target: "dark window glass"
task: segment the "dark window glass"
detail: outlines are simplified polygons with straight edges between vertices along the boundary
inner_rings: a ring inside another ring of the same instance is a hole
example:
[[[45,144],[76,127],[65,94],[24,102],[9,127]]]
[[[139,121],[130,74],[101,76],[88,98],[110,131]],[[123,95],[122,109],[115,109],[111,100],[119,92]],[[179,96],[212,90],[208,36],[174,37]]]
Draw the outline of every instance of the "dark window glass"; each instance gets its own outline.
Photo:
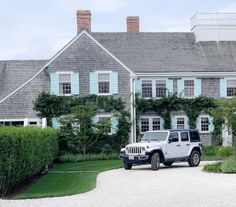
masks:
[[[181,132],[181,141],[189,141],[188,132]]]
[[[171,134],[170,132],[169,140],[171,140],[173,142],[178,142],[179,141],[178,137],[178,133],[176,132],[172,132]]]
[[[141,132],[144,132],[149,131],[149,118],[141,118]]]
[[[166,82],[164,81],[156,81],[156,97],[165,97],[166,95]]]
[[[199,142],[200,141],[200,137],[198,132],[197,131],[193,131],[191,132],[190,130],[190,141],[193,142]]]
[[[99,93],[109,93],[109,87],[110,83],[108,82],[99,82],[98,85],[99,89]]]

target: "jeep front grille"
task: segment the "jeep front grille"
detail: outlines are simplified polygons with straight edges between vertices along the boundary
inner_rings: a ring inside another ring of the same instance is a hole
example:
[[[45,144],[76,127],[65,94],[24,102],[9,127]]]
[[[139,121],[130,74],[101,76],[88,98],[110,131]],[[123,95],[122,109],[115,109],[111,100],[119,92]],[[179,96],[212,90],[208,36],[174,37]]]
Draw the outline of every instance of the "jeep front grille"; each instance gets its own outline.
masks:
[[[142,150],[141,151],[141,147],[128,147],[128,153],[133,154],[141,154]]]

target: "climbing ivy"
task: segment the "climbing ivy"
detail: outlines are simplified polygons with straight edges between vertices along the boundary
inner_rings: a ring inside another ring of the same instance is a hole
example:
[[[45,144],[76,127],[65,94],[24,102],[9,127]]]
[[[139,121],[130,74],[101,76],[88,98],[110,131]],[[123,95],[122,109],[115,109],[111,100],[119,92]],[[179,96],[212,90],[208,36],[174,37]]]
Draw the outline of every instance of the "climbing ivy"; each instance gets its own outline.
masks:
[[[34,110],[38,112],[38,116],[42,118],[42,117],[46,117],[49,126],[52,126],[52,118],[55,117],[61,117],[59,116],[70,114],[72,109],[77,106],[86,105],[94,105],[97,109],[97,113],[100,112],[114,113],[118,119],[118,123],[117,132],[115,135],[107,135],[107,140],[111,140],[110,136],[112,136],[112,140],[116,140],[118,142],[112,142],[113,148],[118,149],[128,143],[128,139],[130,130],[129,113],[125,108],[125,105],[121,98],[115,98],[112,96],[98,96],[94,95],[82,96],[61,96],[51,95],[43,91],[34,102]]]
[[[196,122],[197,118],[200,114],[202,111],[209,113],[210,109],[215,108],[216,106],[213,98],[202,96],[201,96],[194,98],[183,98],[179,97],[175,94],[173,94],[166,97],[164,97],[160,99],[140,99],[140,95],[136,95],[136,111],[137,119],[138,121],[141,115],[142,114],[146,112],[154,112],[161,116],[163,118],[164,122],[164,128],[169,129],[171,128],[171,112],[180,111],[184,111],[188,117],[189,121],[189,126],[191,129],[196,128]]]

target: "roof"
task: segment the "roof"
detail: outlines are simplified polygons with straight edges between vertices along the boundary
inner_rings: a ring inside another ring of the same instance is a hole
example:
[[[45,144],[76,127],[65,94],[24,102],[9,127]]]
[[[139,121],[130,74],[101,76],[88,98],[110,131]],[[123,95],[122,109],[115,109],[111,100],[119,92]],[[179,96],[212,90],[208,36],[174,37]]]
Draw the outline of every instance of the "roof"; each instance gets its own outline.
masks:
[[[15,89],[17,88],[25,82],[39,71],[41,67],[46,64],[49,60],[12,60],[10,61],[0,61],[0,100],[11,92]]]
[[[194,33],[190,32],[166,33],[160,32],[152,33],[148,32],[130,33],[124,32],[126,33],[92,33],[92,36],[108,50],[128,67],[136,73],[171,72],[232,72],[236,71],[236,41],[224,42],[196,42]]]

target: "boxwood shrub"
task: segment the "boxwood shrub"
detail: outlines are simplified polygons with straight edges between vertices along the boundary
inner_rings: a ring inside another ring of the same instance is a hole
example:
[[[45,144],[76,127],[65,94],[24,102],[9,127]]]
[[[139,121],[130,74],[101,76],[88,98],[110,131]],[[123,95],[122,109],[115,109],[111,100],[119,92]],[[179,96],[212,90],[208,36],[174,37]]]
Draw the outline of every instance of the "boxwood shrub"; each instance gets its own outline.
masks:
[[[41,171],[44,166],[50,164],[55,158],[58,152],[58,134],[57,130],[51,128],[47,128],[43,129],[35,127],[0,127],[0,194],[3,196],[10,192],[13,187],[20,184],[34,175]]]

